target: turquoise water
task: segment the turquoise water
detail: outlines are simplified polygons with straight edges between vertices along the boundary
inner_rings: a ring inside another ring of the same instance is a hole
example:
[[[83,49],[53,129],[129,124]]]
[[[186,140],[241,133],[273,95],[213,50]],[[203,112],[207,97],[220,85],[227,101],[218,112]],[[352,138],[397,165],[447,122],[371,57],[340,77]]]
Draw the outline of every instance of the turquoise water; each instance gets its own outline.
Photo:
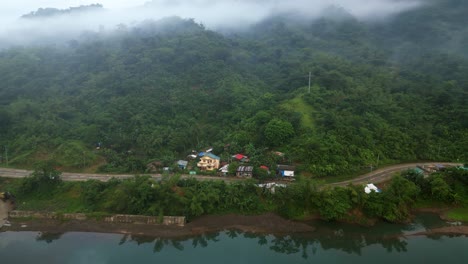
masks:
[[[0,263],[141,263],[266,263],[379,263],[468,263],[468,236],[412,236],[402,239],[398,234],[410,234],[426,229],[428,224],[432,226],[443,225],[440,221],[436,221],[430,217],[423,217],[414,224],[405,226],[380,224],[372,229],[333,223],[318,223],[318,231],[300,236],[261,236],[231,231],[226,231],[188,239],[175,240],[128,236],[113,234],[85,233],[45,234],[34,232],[0,232]]]

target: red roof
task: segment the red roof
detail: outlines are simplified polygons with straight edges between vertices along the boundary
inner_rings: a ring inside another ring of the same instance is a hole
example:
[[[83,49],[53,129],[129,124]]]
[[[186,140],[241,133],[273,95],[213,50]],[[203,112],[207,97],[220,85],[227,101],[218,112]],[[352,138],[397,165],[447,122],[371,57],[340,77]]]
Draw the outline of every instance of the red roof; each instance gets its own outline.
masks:
[[[261,166],[260,167],[260,168],[268,171],[269,169],[267,166],[263,165]]]
[[[236,158],[238,160],[243,160],[241,159],[246,158],[248,157],[241,154],[237,154],[233,157]]]

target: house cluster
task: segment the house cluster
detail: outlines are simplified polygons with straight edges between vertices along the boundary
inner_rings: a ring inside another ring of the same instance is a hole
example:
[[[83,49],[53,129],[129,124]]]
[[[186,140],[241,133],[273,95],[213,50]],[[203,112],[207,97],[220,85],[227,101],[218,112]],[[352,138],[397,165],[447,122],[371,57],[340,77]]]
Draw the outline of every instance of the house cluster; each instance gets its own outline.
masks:
[[[424,165],[419,165],[412,169],[415,173],[423,175],[425,178],[429,177],[429,175],[436,172],[443,171],[452,166],[448,165],[438,164],[422,164]]]
[[[196,167],[201,171],[209,172],[216,171],[221,176],[229,176],[229,162],[222,162],[220,157],[212,153],[213,148],[210,148],[205,151],[200,152],[194,151],[186,157],[190,160],[198,160]],[[236,161],[240,164],[236,169],[235,176],[245,178],[250,178],[254,176],[254,166],[250,165],[250,160],[248,156],[241,154],[235,154],[229,158],[229,161]],[[293,166],[285,165],[277,165],[275,176],[287,179],[294,179],[295,168]],[[184,170],[191,170],[191,174],[195,174],[194,168],[189,167],[189,161],[185,160],[181,160],[177,161],[177,168]],[[263,165],[258,168],[264,170],[269,174],[272,174],[269,167]]]

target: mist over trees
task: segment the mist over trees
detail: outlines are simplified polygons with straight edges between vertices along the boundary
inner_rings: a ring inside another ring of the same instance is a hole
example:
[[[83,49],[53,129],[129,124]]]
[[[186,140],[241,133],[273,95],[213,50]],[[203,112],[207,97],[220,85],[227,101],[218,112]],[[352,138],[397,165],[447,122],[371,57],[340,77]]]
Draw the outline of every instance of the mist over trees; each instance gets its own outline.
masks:
[[[159,160],[168,164],[185,157],[191,150],[214,146],[214,152],[224,157],[237,153],[253,154],[255,163],[273,165],[280,161],[270,156],[272,150],[286,153],[287,162],[297,165],[301,172],[317,176],[334,176],[362,170],[379,164],[419,160],[467,161],[468,150],[468,61],[465,46],[468,36],[465,28],[467,4],[461,0],[440,1],[404,12],[384,21],[363,21],[340,8],[335,8],[332,15],[308,21],[293,18],[289,15],[272,16],[241,31],[216,32],[193,20],[173,17],[131,25],[122,24],[113,32],[87,32],[61,45],[31,45],[11,47],[0,52],[0,146],[8,152],[10,165],[29,166],[39,159],[54,159],[63,168],[80,169],[96,167],[109,172],[144,172],[146,162]],[[308,87],[308,73],[312,75],[310,93]],[[97,143],[103,143],[100,151],[95,150]]]
[[[67,9],[47,8],[40,8],[36,11],[31,12],[27,14],[21,16],[21,18],[25,19],[42,18],[52,17],[62,15],[67,15],[79,13],[86,12],[101,10],[102,10],[103,6],[104,5],[98,4],[90,4],[92,5],[88,5],[76,7],[71,7]]]

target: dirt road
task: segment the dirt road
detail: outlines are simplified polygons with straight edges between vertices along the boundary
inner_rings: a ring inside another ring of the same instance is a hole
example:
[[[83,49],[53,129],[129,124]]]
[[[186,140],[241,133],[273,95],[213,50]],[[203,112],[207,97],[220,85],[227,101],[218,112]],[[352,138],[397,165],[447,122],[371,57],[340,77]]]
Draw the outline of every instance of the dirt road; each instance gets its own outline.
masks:
[[[396,175],[394,174],[411,168],[414,168],[418,165],[424,165],[439,164],[447,166],[456,166],[463,165],[458,163],[436,162],[431,162],[429,163],[411,163],[394,165],[382,168],[355,178],[354,179],[331,184],[331,186],[345,186],[349,184],[363,184],[369,182],[377,183],[385,181]],[[94,174],[72,173],[63,172],[61,176],[64,181],[84,181],[92,179],[103,181],[107,181],[113,177],[120,179],[132,178],[135,175],[123,174],[116,175],[104,174]],[[30,175],[33,171],[12,169],[0,168],[0,177],[15,178],[22,178]],[[243,179],[229,177],[203,176],[195,175],[197,176],[182,175],[181,178],[186,178],[193,177],[199,180],[223,180],[227,182],[238,181]],[[151,177],[156,180],[160,180],[163,176],[160,174],[151,174]]]
[[[61,178],[65,181],[84,181],[92,179],[102,181],[107,181],[112,178],[125,179],[134,177],[134,175],[128,174],[92,174],[76,173],[72,173],[62,172]],[[0,168],[0,177],[13,178],[23,178],[29,176],[33,171],[14,169]],[[194,177],[199,180],[223,180],[229,182],[242,180],[238,178],[210,176],[193,175],[181,175],[182,178],[187,178]],[[163,176],[160,174],[143,174],[146,175],[150,175],[153,179],[158,180],[162,179]]]
[[[461,166],[464,164],[459,163],[437,162],[432,162],[428,163],[411,163],[394,165],[382,168],[357,177],[351,180],[344,181],[335,183],[329,185],[336,186],[345,186],[349,184],[364,184],[370,182],[374,183],[378,183],[386,181],[390,179],[395,176],[397,172],[401,172],[409,169],[414,168],[419,165],[427,165],[438,164],[446,166]]]

